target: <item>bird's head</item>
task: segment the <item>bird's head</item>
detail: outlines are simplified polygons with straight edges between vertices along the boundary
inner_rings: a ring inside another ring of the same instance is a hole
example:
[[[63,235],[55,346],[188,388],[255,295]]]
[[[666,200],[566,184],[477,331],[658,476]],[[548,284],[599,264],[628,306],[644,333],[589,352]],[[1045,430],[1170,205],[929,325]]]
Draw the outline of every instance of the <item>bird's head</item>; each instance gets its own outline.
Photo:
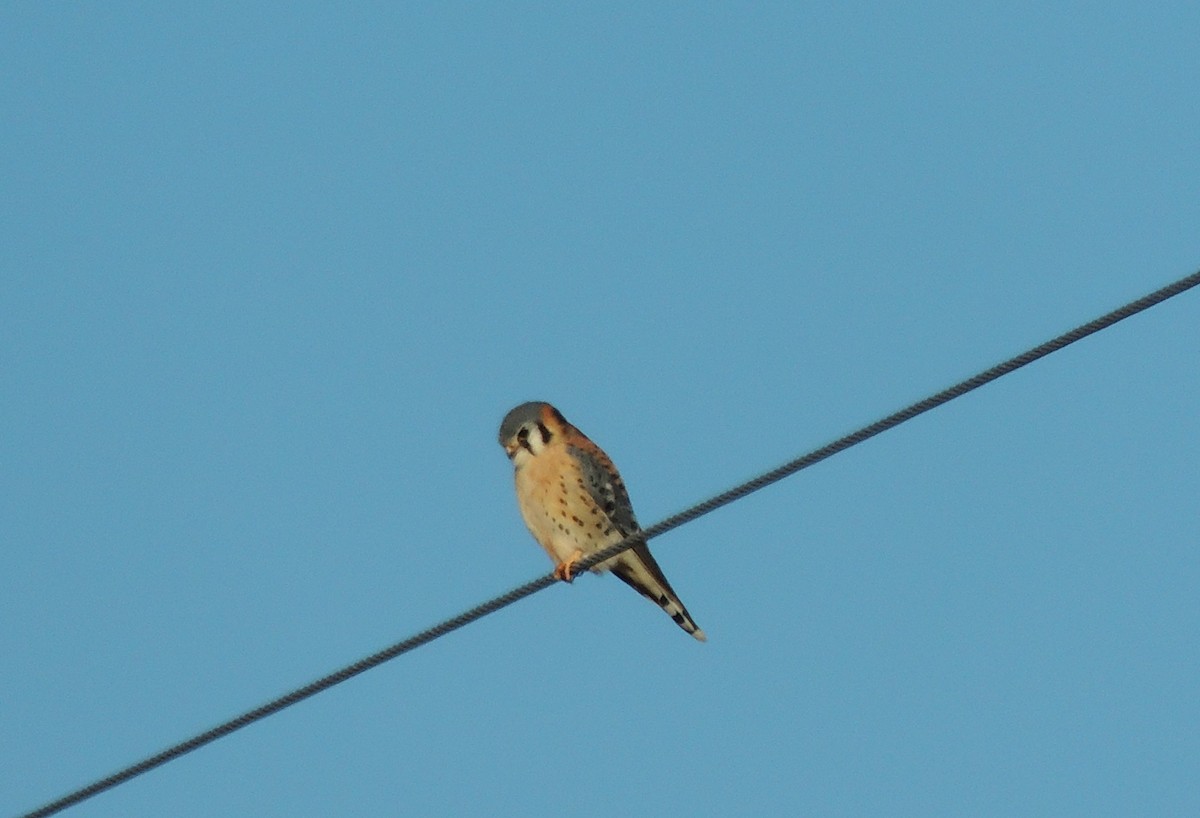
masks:
[[[570,426],[559,411],[546,402],[528,402],[511,409],[500,424],[499,441],[509,458],[519,467],[527,458],[539,455],[555,436],[565,433]]]

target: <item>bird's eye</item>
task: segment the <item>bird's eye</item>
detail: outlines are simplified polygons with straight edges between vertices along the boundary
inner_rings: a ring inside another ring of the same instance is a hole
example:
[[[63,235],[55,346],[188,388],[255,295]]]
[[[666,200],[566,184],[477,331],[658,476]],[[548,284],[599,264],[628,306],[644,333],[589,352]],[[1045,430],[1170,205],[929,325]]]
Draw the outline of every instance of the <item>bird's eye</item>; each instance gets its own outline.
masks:
[[[528,440],[530,429],[527,427],[522,427],[519,431],[517,435],[518,440],[523,443]]]

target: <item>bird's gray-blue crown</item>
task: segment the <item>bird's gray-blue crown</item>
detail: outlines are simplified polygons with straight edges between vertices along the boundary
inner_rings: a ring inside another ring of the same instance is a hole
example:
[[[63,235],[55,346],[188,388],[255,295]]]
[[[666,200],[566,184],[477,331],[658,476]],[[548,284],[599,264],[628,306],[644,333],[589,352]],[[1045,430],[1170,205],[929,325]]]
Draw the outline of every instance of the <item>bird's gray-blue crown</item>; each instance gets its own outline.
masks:
[[[502,445],[516,435],[523,425],[540,421],[543,409],[549,406],[546,402],[533,401],[521,404],[509,411],[502,421],[499,431],[499,441]]]

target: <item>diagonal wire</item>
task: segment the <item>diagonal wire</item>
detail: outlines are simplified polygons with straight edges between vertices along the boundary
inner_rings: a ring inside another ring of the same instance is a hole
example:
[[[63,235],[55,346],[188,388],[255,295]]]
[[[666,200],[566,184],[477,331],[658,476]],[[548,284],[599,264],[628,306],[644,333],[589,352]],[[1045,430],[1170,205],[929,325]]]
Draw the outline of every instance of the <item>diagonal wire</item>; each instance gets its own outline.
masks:
[[[637,543],[659,536],[819,462],[965,394],[1086,337],[1200,284],[1200,272],[1196,272],[901,410],[670,517],[625,540],[594,553],[576,563],[578,573],[620,553]],[[21,818],[44,818],[127,781],[412,650],[426,644],[546,588],[558,581],[551,573],[520,586],[441,623],[271,701],[21,816]]]

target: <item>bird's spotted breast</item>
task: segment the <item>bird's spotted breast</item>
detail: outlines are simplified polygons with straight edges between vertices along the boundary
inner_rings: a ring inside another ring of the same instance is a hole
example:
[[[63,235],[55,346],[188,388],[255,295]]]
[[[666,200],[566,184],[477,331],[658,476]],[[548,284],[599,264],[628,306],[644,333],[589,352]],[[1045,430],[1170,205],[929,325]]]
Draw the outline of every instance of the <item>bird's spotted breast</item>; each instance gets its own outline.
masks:
[[[580,467],[580,461],[565,447],[551,447],[539,457],[530,459],[516,474],[517,492],[523,517],[534,536],[554,560],[561,562],[577,552],[590,553],[622,538],[595,498]]]

